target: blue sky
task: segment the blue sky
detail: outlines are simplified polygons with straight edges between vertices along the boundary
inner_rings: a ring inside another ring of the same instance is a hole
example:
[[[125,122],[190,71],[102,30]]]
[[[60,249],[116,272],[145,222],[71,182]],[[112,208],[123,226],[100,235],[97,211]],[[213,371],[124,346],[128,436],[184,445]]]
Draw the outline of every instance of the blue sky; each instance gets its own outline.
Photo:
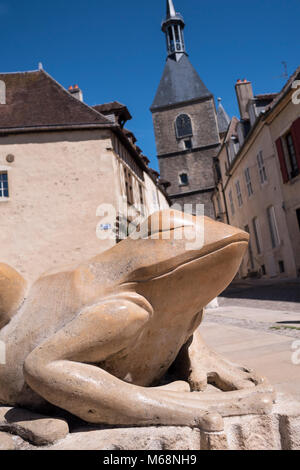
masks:
[[[165,0],[128,0],[114,0],[109,2],[102,0],[88,0],[84,2],[77,0],[0,0],[1,73],[37,69],[38,62],[42,60],[45,70],[66,87],[77,82],[83,90],[85,102],[92,105],[115,100],[125,103],[133,114],[133,120],[126,125],[137,135],[139,145],[150,158],[153,166],[157,166],[151,114],[149,110],[162,74],[166,56],[164,35],[160,30],[160,24],[165,14]],[[174,0],[176,10],[182,13],[186,22],[185,36],[187,49],[191,61],[205,83],[216,97],[222,96],[224,106],[231,116],[238,113],[235,97],[234,84],[238,78],[247,78],[253,82],[255,94],[279,91],[285,82],[281,75],[285,72],[281,61],[286,61],[290,75],[299,64],[299,34],[300,0],[252,0],[248,2],[237,0]]]

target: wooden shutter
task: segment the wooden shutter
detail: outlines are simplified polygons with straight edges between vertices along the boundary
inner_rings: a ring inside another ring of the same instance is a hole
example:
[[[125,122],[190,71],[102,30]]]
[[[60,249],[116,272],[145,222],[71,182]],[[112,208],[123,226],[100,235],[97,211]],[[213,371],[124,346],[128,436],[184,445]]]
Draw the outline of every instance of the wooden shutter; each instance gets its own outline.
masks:
[[[291,128],[291,132],[295,148],[297,161],[299,170],[300,170],[300,118],[298,118],[293,124]]]
[[[283,180],[284,183],[288,182],[289,179],[288,172],[285,159],[283,146],[281,138],[280,138],[276,141],[276,145],[279,159]]]

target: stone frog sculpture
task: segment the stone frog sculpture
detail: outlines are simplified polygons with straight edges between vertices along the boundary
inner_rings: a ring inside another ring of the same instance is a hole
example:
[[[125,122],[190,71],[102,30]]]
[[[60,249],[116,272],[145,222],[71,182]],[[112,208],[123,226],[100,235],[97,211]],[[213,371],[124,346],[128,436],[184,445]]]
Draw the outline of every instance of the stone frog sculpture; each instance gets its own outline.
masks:
[[[204,307],[224,290],[234,277],[247,247],[249,236],[243,231],[205,218],[187,217],[173,210],[155,213],[140,228],[141,235],[139,239],[128,238],[109,250],[75,268],[44,276],[30,287],[15,270],[4,264],[0,264],[0,340],[6,344],[6,365],[0,365],[0,404],[40,410],[48,402],[90,423],[117,425],[177,425],[198,426],[208,431],[220,431],[223,427],[222,417],[252,413],[267,413],[271,411],[274,390],[266,381],[250,370],[234,365],[210,350],[203,341],[198,328],[202,320]],[[204,222],[204,246],[187,250],[187,242],[191,242],[200,226]],[[177,380],[162,386],[162,379],[169,370]],[[204,392],[209,382],[220,390]],[[149,237],[148,228],[151,225],[157,227]]]

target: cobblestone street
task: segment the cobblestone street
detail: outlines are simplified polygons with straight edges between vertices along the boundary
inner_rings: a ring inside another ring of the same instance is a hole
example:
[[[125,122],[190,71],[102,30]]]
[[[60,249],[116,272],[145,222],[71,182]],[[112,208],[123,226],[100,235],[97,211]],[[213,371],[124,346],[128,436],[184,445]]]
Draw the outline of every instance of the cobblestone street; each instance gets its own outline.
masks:
[[[234,282],[219,299],[219,308],[207,310],[204,322],[201,327],[203,335],[211,347],[221,353],[234,362],[256,369],[260,374],[266,376],[276,387],[277,391],[289,394],[300,400],[300,365],[295,364],[293,357],[296,348],[300,349],[296,342],[300,340],[300,283],[298,279],[291,281],[250,281]]]
[[[260,308],[296,313],[300,313],[300,279],[296,279],[294,280],[279,281],[275,280],[259,280],[234,282],[222,295],[219,300],[220,306],[236,306]]]

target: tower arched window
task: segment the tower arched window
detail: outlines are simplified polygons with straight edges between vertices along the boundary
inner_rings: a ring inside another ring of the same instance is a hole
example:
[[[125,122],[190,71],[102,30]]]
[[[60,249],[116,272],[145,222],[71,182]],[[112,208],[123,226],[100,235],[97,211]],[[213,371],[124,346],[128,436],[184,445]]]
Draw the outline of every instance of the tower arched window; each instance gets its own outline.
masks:
[[[173,26],[171,26],[168,28],[169,44],[170,48],[170,52],[175,52],[175,46],[174,35],[174,31]]]
[[[189,137],[193,136],[192,123],[191,118],[186,114],[180,114],[176,119],[175,128],[176,126],[176,134],[178,139]]]

